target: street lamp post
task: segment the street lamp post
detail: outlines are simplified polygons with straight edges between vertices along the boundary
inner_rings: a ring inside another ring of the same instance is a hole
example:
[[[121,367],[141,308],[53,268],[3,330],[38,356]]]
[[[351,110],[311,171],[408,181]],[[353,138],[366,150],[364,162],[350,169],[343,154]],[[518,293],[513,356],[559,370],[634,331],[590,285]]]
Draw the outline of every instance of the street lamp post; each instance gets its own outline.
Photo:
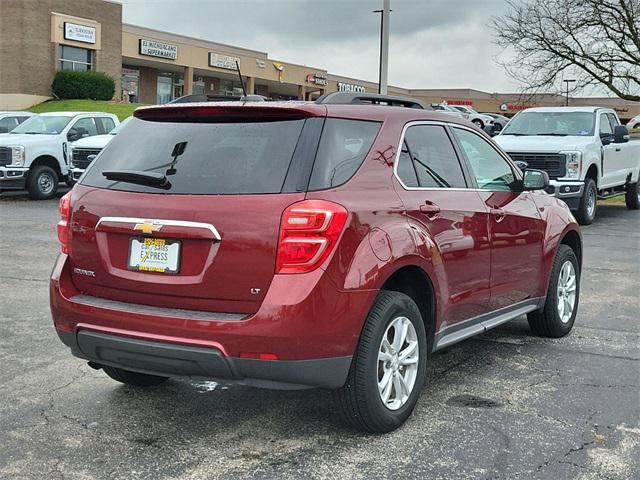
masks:
[[[570,105],[569,104],[569,85],[570,83],[574,83],[577,81],[574,79],[564,79],[563,81],[566,85],[566,106]]]
[[[378,93],[387,95],[388,71],[389,32],[390,0],[383,0],[383,10],[375,10],[374,13],[381,13],[380,44],[379,76],[379,84]]]

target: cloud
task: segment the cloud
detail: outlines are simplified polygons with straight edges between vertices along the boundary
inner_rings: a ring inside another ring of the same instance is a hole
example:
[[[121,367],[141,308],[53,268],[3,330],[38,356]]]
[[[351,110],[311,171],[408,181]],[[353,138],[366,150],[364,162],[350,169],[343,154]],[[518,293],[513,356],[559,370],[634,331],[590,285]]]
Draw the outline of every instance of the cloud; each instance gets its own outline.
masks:
[[[267,52],[271,58],[327,69],[331,73],[373,81],[378,78],[380,16],[371,12],[382,7],[382,0],[228,0],[122,0],[124,22]],[[391,0],[389,84],[410,88],[442,88],[467,87],[491,91],[515,90],[517,86],[493,60],[500,53],[492,43],[492,36],[488,24],[492,15],[503,13],[506,5],[504,0]]]

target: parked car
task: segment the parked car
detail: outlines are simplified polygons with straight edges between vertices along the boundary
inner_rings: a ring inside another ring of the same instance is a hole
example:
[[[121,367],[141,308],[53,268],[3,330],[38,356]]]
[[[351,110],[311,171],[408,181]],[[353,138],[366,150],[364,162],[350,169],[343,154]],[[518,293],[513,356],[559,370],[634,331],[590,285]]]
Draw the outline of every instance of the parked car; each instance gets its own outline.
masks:
[[[55,196],[60,181],[70,181],[69,172],[68,144],[81,138],[110,132],[119,122],[117,116],[111,114],[95,112],[52,112],[33,116],[14,128],[9,134],[0,136],[0,190],[21,189],[27,188],[31,197],[35,199],[49,199]]]
[[[434,110],[445,114],[460,118],[466,119],[467,115],[463,114],[461,111],[457,110],[452,107],[444,103],[440,104],[434,103],[429,106]]]
[[[547,173],[531,169],[522,172],[487,136],[465,120],[416,107],[414,100],[378,105],[383,96],[340,92],[324,95],[315,102],[272,102],[177,105],[138,108],[128,126],[107,145],[70,192],[61,198],[58,234],[61,250],[50,279],[51,309],[57,334],[73,353],[117,381],[136,386],[160,385],[170,377],[210,378],[267,388],[331,388],[337,409],[350,424],[367,431],[384,432],[398,428],[412,412],[425,382],[427,365],[433,352],[526,314],[534,333],[559,338],[571,331],[578,307],[582,253],[580,230],[566,205],[543,191],[548,184]]]
[[[492,113],[482,113],[491,117],[492,117],[494,121],[494,125],[493,132],[497,134],[498,133],[507,125],[510,120],[511,119],[503,115]]]
[[[0,111],[0,134],[4,134],[12,131],[16,127],[30,117],[34,115],[33,113],[24,111]]]
[[[584,225],[592,223],[596,215],[598,199],[624,194],[628,209],[640,209],[639,177],[640,173],[640,143],[630,142],[627,128],[621,124],[613,109],[594,107],[541,107],[528,109],[517,114],[494,140],[516,161],[522,162],[529,167],[546,171],[551,179],[549,192],[565,201],[574,212],[579,222]]]
[[[461,112],[470,121],[482,129],[485,129],[486,126],[489,131],[491,131],[494,124],[494,120],[491,116],[484,114],[479,113],[472,108],[468,106],[464,105],[454,105],[451,107]]]
[[[640,129],[640,115],[636,115],[635,117],[631,118],[627,124],[627,128],[631,130]]]
[[[107,134],[97,135],[86,137],[71,143],[69,149],[70,155],[70,178],[74,183],[78,180],[88,166],[109,142],[116,135],[125,127],[132,117],[130,115],[117,126]]]

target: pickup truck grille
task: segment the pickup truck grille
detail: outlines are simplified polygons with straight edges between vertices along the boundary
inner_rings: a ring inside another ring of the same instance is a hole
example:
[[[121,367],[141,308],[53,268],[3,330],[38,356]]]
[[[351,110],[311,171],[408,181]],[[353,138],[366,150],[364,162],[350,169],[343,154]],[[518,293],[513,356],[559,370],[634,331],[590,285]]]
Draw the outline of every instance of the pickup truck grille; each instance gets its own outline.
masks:
[[[91,155],[96,155],[100,153],[101,149],[79,148],[74,148],[73,151],[72,163],[73,167],[83,169],[87,168],[91,162],[87,157]]]
[[[522,161],[527,163],[529,168],[542,170],[547,172],[550,178],[557,178],[565,176],[566,172],[566,156],[562,154],[526,153],[522,153],[506,152],[515,161]]]
[[[7,147],[0,147],[0,166],[4,166],[8,165],[12,163],[12,153],[11,148]]]

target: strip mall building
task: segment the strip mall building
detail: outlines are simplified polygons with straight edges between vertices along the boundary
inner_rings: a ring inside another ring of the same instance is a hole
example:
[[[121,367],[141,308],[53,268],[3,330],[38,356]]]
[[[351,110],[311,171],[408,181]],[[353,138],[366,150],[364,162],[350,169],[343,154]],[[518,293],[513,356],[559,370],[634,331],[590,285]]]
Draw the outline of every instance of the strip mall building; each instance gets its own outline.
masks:
[[[103,71],[116,80],[116,99],[147,104],[164,103],[182,95],[200,93],[235,97],[243,92],[236,70],[236,61],[240,66],[248,92],[279,99],[313,99],[326,92],[339,90],[377,92],[377,83],[331,74],[324,69],[300,65],[269,57],[267,53],[122,23],[122,4],[106,0],[0,0],[0,110],[25,108],[51,98],[51,84],[57,69]],[[557,95],[539,95],[526,101],[516,94],[489,93],[471,89],[410,89],[390,86],[389,93],[414,97],[426,102],[470,105],[478,111],[512,113],[530,106],[564,105],[564,97]],[[615,108],[623,119],[640,114],[640,103],[611,98],[575,98],[570,101],[576,105],[600,105]]]

